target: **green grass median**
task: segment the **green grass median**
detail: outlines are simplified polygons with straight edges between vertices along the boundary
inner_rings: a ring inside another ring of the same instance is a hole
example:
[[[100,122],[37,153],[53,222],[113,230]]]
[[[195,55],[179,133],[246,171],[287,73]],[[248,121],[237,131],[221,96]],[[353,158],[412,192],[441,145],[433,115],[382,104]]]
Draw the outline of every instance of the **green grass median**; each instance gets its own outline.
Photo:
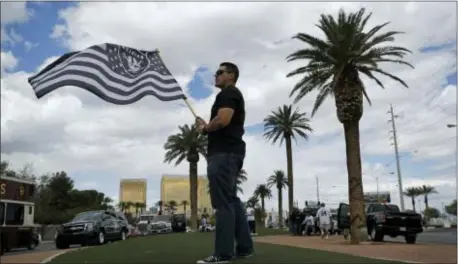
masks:
[[[212,251],[213,233],[177,233],[175,234],[155,235],[129,239],[127,240],[70,252],[62,255],[54,259],[51,263],[165,263],[194,263],[198,260],[209,255]],[[325,251],[284,246],[261,243],[256,243],[255,248],[255,255],[247,259],[234,260],[233,263],[394,263],[390,262]],[[260,235],[266,234],[266,230],[262,233],[260,229]],[[270,230],[274,233],[284,233],[280,232]]]

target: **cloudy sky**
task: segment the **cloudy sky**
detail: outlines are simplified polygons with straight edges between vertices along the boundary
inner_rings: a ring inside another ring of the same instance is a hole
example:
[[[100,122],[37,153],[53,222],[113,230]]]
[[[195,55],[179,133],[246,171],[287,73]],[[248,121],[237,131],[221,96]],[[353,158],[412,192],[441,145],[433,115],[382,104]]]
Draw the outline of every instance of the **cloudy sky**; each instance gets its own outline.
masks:
[[[292,102],[288,95],[297,79],[284,76],[301,63],[286,63],[285,57],[302,46],[290,37],[299,31],[321,36],[315,25],[321,13],[336,14],[340,7],[351,12],[363,7],[373,12],[370,25],[391,21],[387,29],[403,31],[404,35],[398,37],[397,43],[414,51],[407,59],[416,69],[387,65],[385,69],[403,78],[411,88],[406,89],[394,82],[385,79],[385,91],[368,80],[364,80],[373,105],[366,105],[361,125],[364,191],[375,191],[378,176],[380,190],[391,192],[394,203],[399,203],[396,170],[388,111],[391,103],[395,111],[404,187],[426,184],[433,185],[439,193],[430,197],[431,204],[438,208],[456,198],[456,129],[445,126],[456,122],[456,3],[303,3],[67,3],[7,3],[1,2],[1,159],[10,161],[15,169],[31,163],[36,174],[65,170],[74,180],[77,188],[95,188],[117,199],[120,178],[148,178],[148,206],[153,205],[160,197],[160,178],[163,173],[187,174],[188,164],[184,163],[177,167],[163,163],[163,145],[168,135],[177,132],[177,126],[193,122],[193,117],[182,102],[161,102],[149,96],[135,104],[126,106],[110,105],[89,93],[73,87],[65,87],[37,100],[26,79],[65,52],[84,49],[91,45],[109,42],[147,50],[160,49],[162,58],[190,97],[199,115],[208,118],[210,107],[217,91],[212,86],[213,73],[221,61],[233,61],[239,65],[241,72],[239,85],[247,101],[246,143],[248,151],[245,164],[249,180],[243,187],[245,200],[275,169],[286,169],[285,146],[272,145],[262,138],[262,120],[273,108]],[[333,100],[328,100],[310,122],[314,130],[308,141],[298,141],[294,148],[295,195],[300,204],[317,198],[315,176],[319,179],[320,200],[334,206],[347,199],[347,179],[343,130],[337,119]],[[309,95],[296,105],[303,111],[311,113],[314,95]],[[267,208],[276,208],[276,190]],[[206,164],[200,161],[199,170],[204,174]],[[405,198],[406,208],[411,206],[410,200]]]

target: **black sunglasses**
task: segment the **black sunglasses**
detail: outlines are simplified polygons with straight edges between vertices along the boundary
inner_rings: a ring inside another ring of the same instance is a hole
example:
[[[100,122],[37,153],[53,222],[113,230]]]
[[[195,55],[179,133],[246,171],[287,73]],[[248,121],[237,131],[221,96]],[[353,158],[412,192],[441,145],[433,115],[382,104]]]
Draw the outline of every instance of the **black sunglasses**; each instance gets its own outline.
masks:
[[[225,70],[218,70],[217,72],[216,70],[215,76],[218,76],[224,73],[224,72],[231,73],[229,71]]]

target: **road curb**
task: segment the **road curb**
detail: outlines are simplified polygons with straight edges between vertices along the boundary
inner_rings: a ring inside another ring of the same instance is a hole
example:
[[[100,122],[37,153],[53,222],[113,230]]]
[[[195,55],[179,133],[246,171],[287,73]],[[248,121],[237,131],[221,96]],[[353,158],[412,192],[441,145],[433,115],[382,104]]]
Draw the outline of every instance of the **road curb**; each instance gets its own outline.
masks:
[[[55,254],[51,256],[40,262],[41,263],[46,263],[50,262],[55,258],[66,253],[70,251],[73,251],[71,250],[67,251],[63,251]]]
[[[83,247],[79,248],[75,248],[67,250],[65,250],[61,252],[59,252],[41,261],[40,263],[48,263],[55,259],[56,258],[66,253],[74,251],[78,251],[83,250],[90,247]]]
[[[394,262],[399,262],[413,264],[423,264],[424,262],[409,261],[396,259],[385,258],[373,257],[368,257],[368,258],[380,260]]]

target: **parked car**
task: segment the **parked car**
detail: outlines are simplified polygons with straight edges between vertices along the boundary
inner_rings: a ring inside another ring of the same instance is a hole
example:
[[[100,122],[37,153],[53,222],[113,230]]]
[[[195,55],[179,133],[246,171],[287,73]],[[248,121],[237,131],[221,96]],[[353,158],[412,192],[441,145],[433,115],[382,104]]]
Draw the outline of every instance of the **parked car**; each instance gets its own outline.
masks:
[[[121,223],[115,212],[100,210],[98,211],[88,211],[77,214],[71,221],[60,226],[57,231],[55,238],[55,244],[58,249],[65,249],[74,244],[79,244],[83,246],[88,245],[101,245],[109,241],[120,240],[126,240],[128,232],[127,226]]]
[[[371,203],[366,205],[366,223],[369,237],[374,241],[383,241],[384,236],[387,235],[391,237],[404,236],[407,243],[412,244],[416,243],[417,235],[423,231],[422,224],[422,218],[420,214],[413,212],[401,212],[398,206],[391,204]],[[340,230],[349,229],[350,227],[349,208],[348,204],[341,203],[338,212],[338,225]]]
[[[152,233],[151,223],[155,221],[154,220],[155,214],[142,214],[139,219],[138,223],[137,224],[137,228],[141,235],[147,235]]]
[[[186,222],[186,218],[184,214],[176,214],[171,216],[171,223],[172,231],[175,232],[186,232],[187,228],[186,230],[187,225]]]
[[[172,217],[171,215],[156,215],[150,225],[151,225],[151,229],[152,233],[168,233],[172,232],[172,225],[171,221]]]

